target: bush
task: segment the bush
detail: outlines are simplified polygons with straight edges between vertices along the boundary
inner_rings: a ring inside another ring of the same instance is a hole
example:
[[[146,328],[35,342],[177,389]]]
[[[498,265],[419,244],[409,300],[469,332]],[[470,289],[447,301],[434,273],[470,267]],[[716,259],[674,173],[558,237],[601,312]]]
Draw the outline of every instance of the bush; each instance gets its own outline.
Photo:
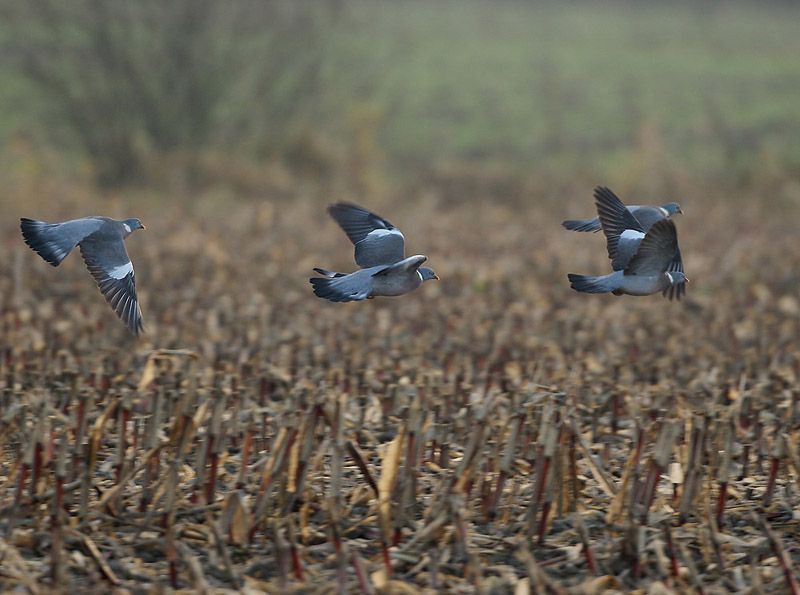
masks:
[[[303,98],[313,97],[323,54],[322,26],[337,15],[338,3],[330,2],[312,11],[302,2],[235,0],[223,2],[212,0],[139,0],[132,2],[121,0],[34,0],[23,2],[0,0],[6,29],[4,55],[9,64],[39,88],[56,116],[47,130],[66,129],[90,160],[96,180],[101,186],[117,186],[141,180],[146,159],[178,151],[198,154],[210,146],[269,151],[305,106]]]

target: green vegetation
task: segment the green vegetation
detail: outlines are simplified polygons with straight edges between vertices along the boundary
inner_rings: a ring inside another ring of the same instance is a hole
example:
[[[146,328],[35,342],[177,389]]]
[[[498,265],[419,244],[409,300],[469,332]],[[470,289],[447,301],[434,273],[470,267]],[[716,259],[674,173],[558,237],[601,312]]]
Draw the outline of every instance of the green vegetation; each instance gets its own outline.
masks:
[[[746,175],[765,159],[784,167],[800,167],[800,38],[796,33],[800,9],[793,6],[741,4],[695,7],[691,5],[554,3],[538,6],[520,2],[422,1],[391,2],[351,1],[319,4],[255,3],[237,0],[220,12],[215,2],[205,2],[201,19],[194,3],[175,3],[179,8],[165,9],[158,3],[143,3],[133,17],[118,18],[119,4],[83,2],[77,5],[108,5],[114,38],[153,75],[152,107],[136,120],[135,150],[156,152],[221,150],[255,160],[286,150],[310,133],[336,146],[354,145],[364,125],[380,153],[405,164],[457,161],[505,162],[516,166],[603,169],[643,153],[656,155],[658,161],[700,173]],[[75,127],[64,126],[65,97],[35,88],[17,62],[6,60],[0,100],[0,137],[6,141],[22,131],[65,147],[81,146]],[[35,7],[50,4],[43,0],[7,21],[1,36],[12,49],[36,48],[49,29],[30,29],[41,20]],[[77,26],[70,32],[80,40],[87,27],[77,9],[60,13]],[[146,117],[156,115],[172,127],[163,143]],[[149,30],[146,36],[131,34],[149,22],[169,17],[176,25]],[[187,43],[195,56],[184,69],[174,55]],[[96,19],[90,23],[102,33],[106,23]],[[74,76],[78,86],[87,76]],[[198,108],[192,98],[206,101]]]
[[[617,4],[612,7],[579,3],[542,9],[519,3],[411,3],[377,7],[372,3],[360,4],[361,23],[375,23],[373,28],[360,27],[351,19],[349,60],[377,45],[371,56],[383,65],[370,99],[385,110],[384,144],[398,155],[428,159],[432,156],[597,161],[638,147],[643,126],[656,128],[670,157],[682,163],[707,165],[733,151],[737,159],[769,148],[793,163],[800,163],[800,43],[796,33],[798,10],[741,5],[703,12],[686,5],[682,8]],[[328,72],[361,77],[360,69],[338,63]],[[358,88],[357,79],[341,80],[344,88]]]

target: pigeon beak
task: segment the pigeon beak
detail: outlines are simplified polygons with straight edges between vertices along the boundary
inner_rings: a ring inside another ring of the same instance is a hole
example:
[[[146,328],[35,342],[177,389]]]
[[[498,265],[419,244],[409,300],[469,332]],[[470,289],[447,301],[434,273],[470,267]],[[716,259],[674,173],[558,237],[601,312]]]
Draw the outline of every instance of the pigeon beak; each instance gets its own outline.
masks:
[[[439,275],[434,274],[433,278],[438,281],[441,279],[437,276]]]
[[[680,206],[678,209],[678,213],[683,214],[684,214],[684,212],[682,208]]]
[[[141,228],[142,230],[146,230],[147,229],[145,225],[143,224],[141,224]]]
[[[684,277],[685,282],[687,283],[691,282],[690,281],[688,277]]]

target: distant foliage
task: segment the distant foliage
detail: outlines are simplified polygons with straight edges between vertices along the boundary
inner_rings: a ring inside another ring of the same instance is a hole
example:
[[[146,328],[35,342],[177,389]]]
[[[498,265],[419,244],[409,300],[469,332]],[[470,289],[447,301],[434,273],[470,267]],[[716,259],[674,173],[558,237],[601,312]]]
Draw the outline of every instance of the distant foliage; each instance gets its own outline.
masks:
[[[34,83],[53,105],[59,129],[65,127],[74,135],[93,164],[96,181],[105,187],[135,182],[142,174],[145,161],[161,155],[179,153],[195,154],[211,145],[227,147],[242,143],[252,150],[269,151],[275,138],[282,138],[298,113],[309,108],[303,99],[315,96],[322,52],[320,26],[336,16],[337,3],[326,3],[309,12],[303,3],[245,0],[218,1],[214,0],[139,0],[132,2],[121,0],[34,0],[23,2],[0,0],[4,30],[3,58]]]
[[[280,157],[280,166],[315,180],[341,170],[357,194],[373,195],[388,178],[409,179],[421,172],[433,178],[454,169],[474,178],[477,166],[494,178],[507,169],[562,179],[583,172],[593,186],[600,178],[642,180],[653,190],[681,171],[739,184],[800,170],[800,37],[796,33],[800,6],[748,3],[656,3],[431,1],[299,0],[0,0],[0,161],[18,139],[58,155],[73,172],[76,155],[105,187],[139,180],[194,191],[209,182],[227,187],[263,187],[264,162]]]

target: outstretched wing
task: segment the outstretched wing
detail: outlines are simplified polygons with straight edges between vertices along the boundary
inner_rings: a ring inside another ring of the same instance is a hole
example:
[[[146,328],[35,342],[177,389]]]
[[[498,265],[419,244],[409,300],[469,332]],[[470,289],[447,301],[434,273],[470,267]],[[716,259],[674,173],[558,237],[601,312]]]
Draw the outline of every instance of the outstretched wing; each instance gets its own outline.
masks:
[[[106,300],[120,318],[134,334],[138,335],[143,329],[142,316],[136,293],[134,271],[132,263],[126,251],[122,237],[110,239],[107,234],[96,233],[89,236],[80,243],[81,253],[88,269]]]
[[[87,218],[72,220],[61,223],[52,223],[26,218],[20,218],[20,227],[23,237],[27,245],[36,252],[46,261],[53,266],[58,266],[63,260],[75,247],[82,240],[99,229],[103,223],[101,219]]]
[[[562,221],[562,226],[568,230],[580,232],[596,232],[601,230],[601,224],[599,218],[595,217],[596,218],[581,220],[568,220]]]
[[[594,191],[595,202],[601,225],[607,240],[607,249],[614,270],[621,270],[625,268],[637,249],[639,243],[644,235],[644,229],[636,218],[613,192],[605,187],[596,187]]]
[[[326,269],[315,267],[313,270],[324,277],[329,278],[334,278],[343,277],[347,274],[338,272],[332,271]]]
[[[359,206],[349,203],[337,203],[329,207],[328,211],[348,236],[355,246],[355,260],[358,265],[365,268],[398,262],[404,258],[404,235],[388,221],[377,215]]]
[[[416,271],[427,259],[427,257],[423,255],[414,255],[388,266],[387,266],[376,272],[372,275],[373,277],[380,276],[384,276],[396,274],[402,272]]]
[[[670,220],[661,220],[653,225],[640,244],[638,250],[624,271],[625,275],[658,275],[666,272],[673,261],[678,250],[677,232],[674,223]]]
[[[680,283],[672,285],[664,290],[662,293],[664,297],[667,297],[671,300],[675,299],[680,300],[686,292],[686,283]],[[669,272],[678,272],[685,273],[684,269],[680,249],[677,247],[674,257],[667,270]]]

